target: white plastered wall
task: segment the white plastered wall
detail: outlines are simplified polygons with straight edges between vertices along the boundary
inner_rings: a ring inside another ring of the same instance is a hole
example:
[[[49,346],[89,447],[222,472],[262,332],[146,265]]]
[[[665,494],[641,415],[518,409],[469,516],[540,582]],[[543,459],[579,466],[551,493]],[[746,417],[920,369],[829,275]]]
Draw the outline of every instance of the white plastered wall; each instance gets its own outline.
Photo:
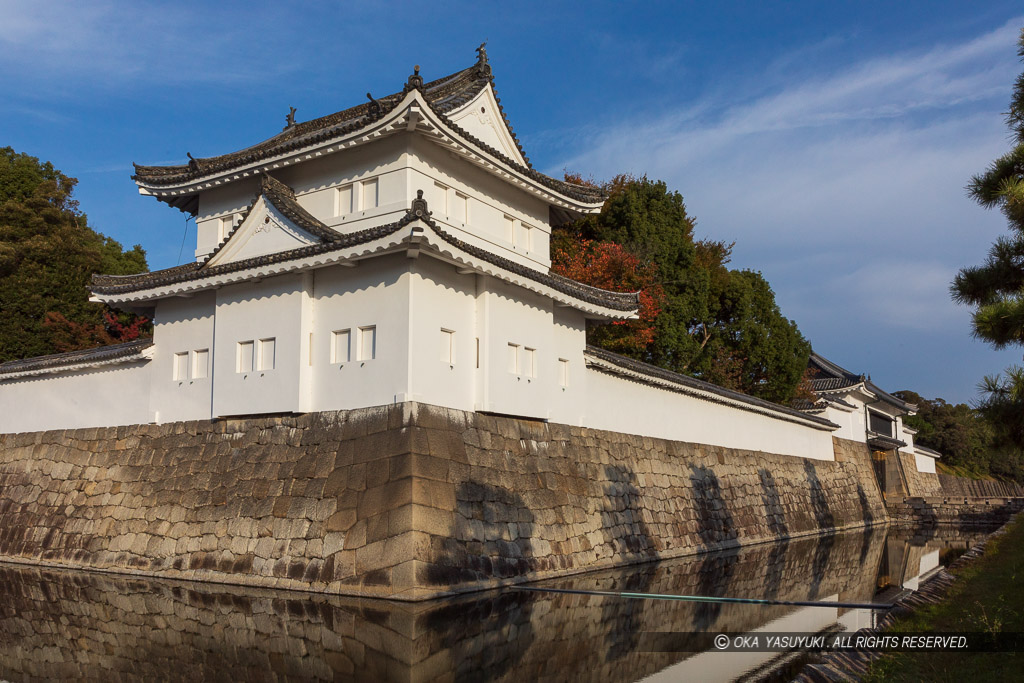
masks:
[[[304,325],[303,309],[308,297],[308,276],[300,273],[274,277],[258,282],[250,282],[222,287],[216,291],[214,367],[215,385],[213,412],[214,417],[297,411],[300,399],[300,363],[302,358],[300,342]],[[239,342],[252,342],[254,357],[251,371],[239,372]],[[274,356],[272,364],[265,358],[261,368],[259,356],[261,341],[268,346],[273,338]]]
[[[682,441],[710,444],[733,448],[804,457],[821,460],[834,460],[832,431],[820,430],[645,384],[590,368],[586,373],[585,426],[614,431]]]
[[[407,395],[410,369],[409,318],[410,287],[409,260],[403,253],[375,259],[353,268],[335,266],[315,271],[311,380],[312,410],[323,411],[382,405],[411,400]],[[374,358],[359,360],[358,346],[360,330],[373,326],[376,346]],[[350,361],[332,356],[334,332],[349,332]]]
[[[12,433],[88,427],[113,426],[150,423],[149,408],[151,362],[143,362],[103,366],[94,369],[31,377],[0,382],[0,433]]]
[[[158,301],[154,318],[154,344],[151,368],[151,393],[147,402],[154,421],[165,422],[207,419],[212,417],[214,370],[214,314],[216,303],[216,293],[210,290],[188,298],[177,297]],[[175,377],[175,354],[187,354],[187,372],[185,377]],[[196,352],[207,349],[205,373],[196,364],[202,360]]]

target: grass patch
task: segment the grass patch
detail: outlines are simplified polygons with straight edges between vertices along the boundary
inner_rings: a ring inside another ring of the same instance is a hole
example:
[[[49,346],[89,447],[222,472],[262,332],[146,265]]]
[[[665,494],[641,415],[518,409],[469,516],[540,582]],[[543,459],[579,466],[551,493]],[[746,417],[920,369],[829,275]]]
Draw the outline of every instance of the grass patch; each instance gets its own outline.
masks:
[[[915,613],[897,621],[886,633],[893,634],[916,632],[1024,632],[1024,582],[1017,581],[1024,578],[1024,515],[1011,523],[1007,533],[989,541],[984,555],[955,571],[958,579],[940,603],[919,608]],[[1024,653],[919,652],[915,653],[890,653],[873,662],[864,680],[876,683],[895,681],[927,681],[972,682],[1021,680],[1024,675]]]

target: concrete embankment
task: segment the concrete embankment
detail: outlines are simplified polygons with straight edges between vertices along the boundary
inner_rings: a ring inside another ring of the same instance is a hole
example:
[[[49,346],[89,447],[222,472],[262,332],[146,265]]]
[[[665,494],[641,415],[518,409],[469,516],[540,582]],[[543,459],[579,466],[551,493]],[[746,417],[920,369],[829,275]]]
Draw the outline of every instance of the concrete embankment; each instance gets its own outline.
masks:
[[[335,413],[0,435],[0,560],[79,567],[137,574],[418,600],[447,593],[883,522],[888,519],[866,445],[836,440],[834,462],[655,439],[408,403],[392,406]]]

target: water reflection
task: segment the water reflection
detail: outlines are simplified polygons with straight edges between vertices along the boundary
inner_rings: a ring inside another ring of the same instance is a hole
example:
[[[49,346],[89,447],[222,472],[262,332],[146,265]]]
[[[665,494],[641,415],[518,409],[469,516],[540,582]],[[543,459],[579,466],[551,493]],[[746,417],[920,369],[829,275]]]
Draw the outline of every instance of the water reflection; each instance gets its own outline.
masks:
[[[586,680],[631,681],[654,675],[670,681],[697,674],[703,680],[728,680],[755,670],[763,674],[778,654],[753,652],[753,658],[714,652],[648,652],[641,634],[671,632],[851,629],[870,625],[871,613],[840,609],[638,600],[587,595],[547,594],[510,590],[482,593],[451,600],[412,604],[268,591],[259,589],[124,578],[111,575],[46,570],[0,565],[0,677],[12,680],[385,680],[389,681],[476,680]],[[950,528],[924,530],[875,528],[856,532],[784,542],[547,581],[539,585],[563,588],[800,600],[814,599],[869,603],[882,590],[915,589],[921,576],[937,568],[951,549],[966,548],[984,533]],[[765,507],[770,515],[774,504],[771,481],[765,480]]]

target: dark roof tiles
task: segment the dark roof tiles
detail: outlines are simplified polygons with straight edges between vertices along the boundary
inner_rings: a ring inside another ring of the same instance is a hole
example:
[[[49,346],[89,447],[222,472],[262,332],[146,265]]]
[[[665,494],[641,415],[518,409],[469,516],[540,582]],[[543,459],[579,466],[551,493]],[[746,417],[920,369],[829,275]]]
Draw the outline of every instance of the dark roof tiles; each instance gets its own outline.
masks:
[[[137,182],[153,186],[167,186],[186,182],[253,163],[341,135],[356,131],[382,118],[398,104],[411,89],[419,89],[428,105],[450,128],[477,147],[552,190],[582,202],[599,203],[605,198],[600,190],[553,179],[533,169],[512,129],[495,90],[495,97],[503,121],[526,164],[521,164],[466,132],[447,118],[447,114],[473,99],[489,84],[494,88],[491,69],[483,52],[479,61],[472,66],[450,75],[421,85],[418,73],[411,77],[403,90],[311,121],[291,124],[280,133],[260,143],[229,154],[197,159],[190,157],[189,164],[166,166],[144,166],[136,164],[134,178]]]
[[[639,294],[609,291],[590,286],[551,272],[538,271],[505,258],[452,236],[433,221],[421,191],[403,218],[395,222],[349,234],[334,233],[337,237],[300,248],[217,265],[193,263],[143,274],[119,276],[111,275],[93,275],[92,290],[98,294],[122,294],[206,278],[216,275],[285,262],[375,241],[394,233],[415,220],[422,220],[445,242],[471,256],[514,274],[534,281],[561,293],[592,304],[618,311],[635,311],[639,306]]]
[[[151,346],[153,342],[151,338],[143,338],[124,343],[83,350],[74,351],[0,363],[0,376],[51,369],[119,360],[128,361],[137,357],[141,359],[141,353]]]

